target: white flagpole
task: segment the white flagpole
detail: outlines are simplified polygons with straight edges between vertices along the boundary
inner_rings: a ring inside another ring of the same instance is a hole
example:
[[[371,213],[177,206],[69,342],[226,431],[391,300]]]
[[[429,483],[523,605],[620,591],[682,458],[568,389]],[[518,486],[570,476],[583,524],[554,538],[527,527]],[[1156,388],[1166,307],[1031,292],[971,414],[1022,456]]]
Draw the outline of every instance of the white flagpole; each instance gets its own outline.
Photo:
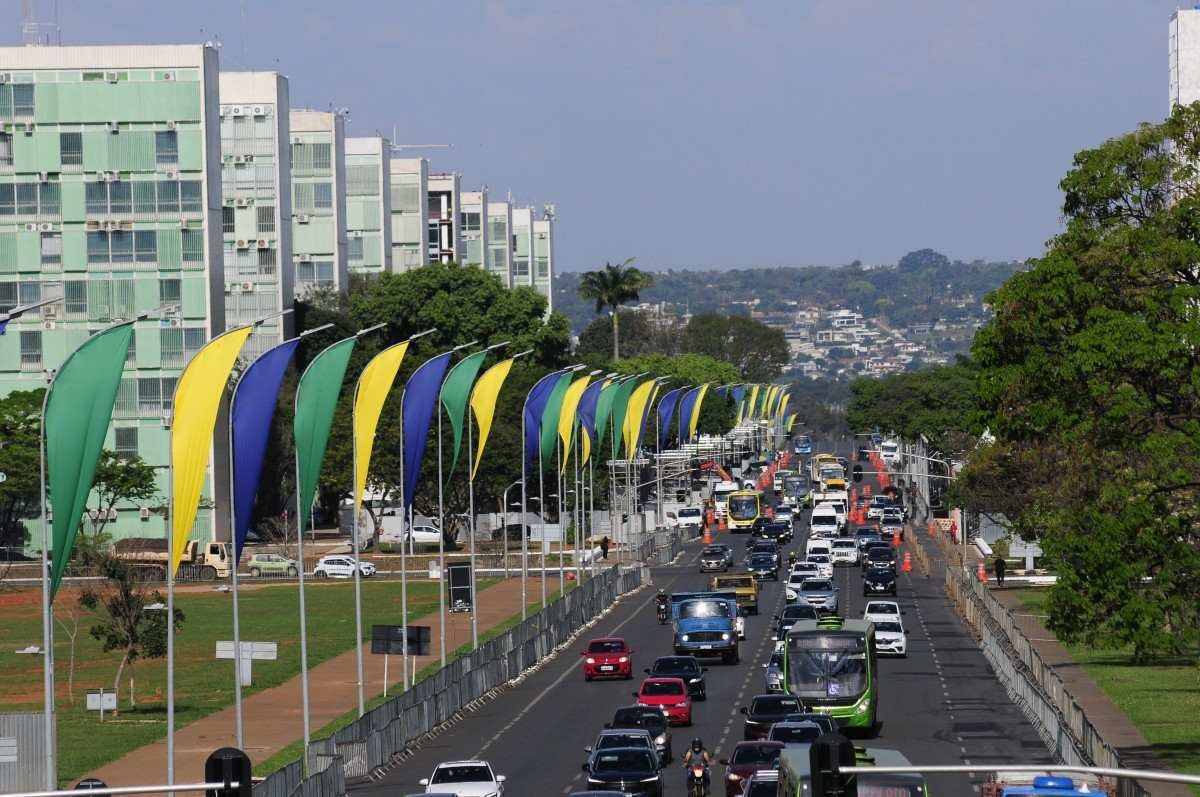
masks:
[[[468,525],[470,537],[470,602],[472,641],[472,649],[478,649],[478,634],[475,569],[476,565],[476,523],[474,505],[473,477],[472,473],[474,460],[472,434],[473,426],[471,412],[469,408],[466,414],[467,427],[468,469]],[[506,532],[502,522],[501,534],[503,538]]]
[[[55,741],[55,686],[53,652],[53,616],[50,594],[49,550],[50,542],[49,522],[47,517],[46,462],[46,436],[45,421],[46,409],[51,392],[53,380],[52,374],[43,399],[40,429],[40,511],[42,530],[41,560],[42,578],[43,640],[44,723],[45,787],[50,791],[57,789],[57,771]],[[65,552],[55,552],[59,556],[66,556]]]

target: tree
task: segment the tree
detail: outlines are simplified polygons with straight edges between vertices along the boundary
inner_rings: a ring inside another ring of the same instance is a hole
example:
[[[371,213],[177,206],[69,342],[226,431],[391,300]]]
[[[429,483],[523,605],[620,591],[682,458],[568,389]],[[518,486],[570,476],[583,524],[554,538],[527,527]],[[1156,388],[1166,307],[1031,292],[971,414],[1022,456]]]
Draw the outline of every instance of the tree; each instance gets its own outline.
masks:
[[[895,432],[912,441],[924,434],[936,449],[959,452],[972,445],[984,428],[978,407],[976,373],[968,360],[960,360],[958,364],[890,375],[879,378],[861,377],[850,383],[851,396],[846,415],[849,427],[861,431],[878,427],[887,432]]]
[[[1079,153],[1063,182],[1065,229],[1028,271],[1016,274],[988,298],[996,317],[976,335],[973,350],[990,427],[1003,455],[969,463],[968,470],[999,469],[1005,462],[1038,463],[1041,467],[1003,469],[1017,495],[1014,524],[1023,535],[1037,535],[1059,578],[1048,599],[1049,627],[1065,641],[1112,647],[1131,646],[1136,659],[1192,652],[1200,645],[1200,415],[1200,325],[1196,321],[1196,301],[1200,293],[1200,227],[1194,222],[1200,213],[1200,106],[1176,107],[1170,118]]]
[[[707,313],[693,316],[684,330],[684,350],[691,353],[703,354],[731,364],[747,382],[766,383],[776,378],[790,361],[790,351],[783,330],[743,316],[733,316],[714,313]]]
[[[137,455],[130,457],[120,456],[109,450],[103,450],[97,465],[92,493],[89,498],[98,519],[91,521],[92,531],[89,536],[85,531],[89,523],[81,519],[80,534],[77,540],[77,547],[85,563],[97,562],[107,546],[108,535],[103,531],[108,523],[109,513],[120,503],[148,503],[158,495],[155,470]]]
[[[667,390],[685,385],[692,387],[705,383],[711,384],[709,390],[702,404],[697,426],[698,434],[723,434],[733,427],[735,420],[734,408],[732,400],[715,395],[715,387],[741,381],[739,374],[732,366],[706,355],[684,354],[674,357],[658,354],[650,354],[621,361],[613,366],[614,370],[624,374],[648,373],[671,378],[659,395],[660,400]]]
[[[608,308],[612,313],[613,360],[619,359],[619,315],[617,311],[622,304],[639,300],[639,292],[655,285],[653,276],[632,266],[634,258],[630,258],[617,265],[606,263],[604,269],[585,273],[581,276],[577,292],[582,299],[594,301],[596,314]]]
[[[634,310],[619,310],[618,314],[625,341],[623,354],[627,357],[634,357],[652,352],[670,355],[678,354],[681,348],[683,323],[671,317],[661,319],[652,317],[647,313]],[[580,335],[575,352],[578,357],[599,362],[610,362],[612,349],[611,336],[612,320],[601,317],[591,322]]]
[[[99,620],[90,630],[90,635],[102,643],[104,652],[118,650],[123,654],[115,674],[113,692],[119,695],[121,680],[126,667],[132,668],[137,660],[162,658],[166,653],[167,619],[165,610],[150,610],[149,605],[163,603],[164,597],[157,591],[151,593],[133,569],[117,559],[109,557],[103,562],[104,585],[99,589],[88,587],[80,594],[79,603],[85,609],[103,612]],[[175,608],[174,617],[175,629],[179,631],[185,618],[181,610]],[[137,704],[131,685],[129,697],[131,707]]]
[[[40,419],[45,390],[40,388],[28,391],[15,391],[0,399],[0,471],[8,476],[0,486],[0,548],[23,548],[28,533],[23,520],[38,516],[40,461]]]

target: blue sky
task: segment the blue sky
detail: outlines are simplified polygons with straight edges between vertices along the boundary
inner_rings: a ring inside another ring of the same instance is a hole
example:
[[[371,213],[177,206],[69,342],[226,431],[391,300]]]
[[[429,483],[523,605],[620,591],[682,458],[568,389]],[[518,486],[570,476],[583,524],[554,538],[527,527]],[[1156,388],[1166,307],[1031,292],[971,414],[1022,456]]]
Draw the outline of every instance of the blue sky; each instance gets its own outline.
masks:
[[[650,269],[893,262],[907,251],[928,246],[963,259],[1023,258],[1037,254],[1059,226],[1058,183],[1076,151],[1167,113],[1167,21],[1177,3],[1160,0],[779,0],[523,0],[519,2],[400,0],[166,0],[59,0],[64,44],[195,42],[220,38],[225,69],[276,69],[290,76],[293,106],[351,108],[351,134],[397,133],[400,143],[450,143],[453,149],[427,151],[434,171],[458,171],[469,189],[486,183],[493,195],[512,192],[515,200],[558,205],[558,268],[578,271],[631,256]],[[18,42],[19,3],[9,1],[8,37]]]

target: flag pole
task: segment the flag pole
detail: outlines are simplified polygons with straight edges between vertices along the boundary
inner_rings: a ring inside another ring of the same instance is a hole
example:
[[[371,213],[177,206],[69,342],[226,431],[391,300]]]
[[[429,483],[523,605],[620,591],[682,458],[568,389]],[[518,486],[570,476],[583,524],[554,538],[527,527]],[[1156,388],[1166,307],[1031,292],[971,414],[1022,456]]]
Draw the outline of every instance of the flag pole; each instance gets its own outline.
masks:
[[[45,779],[46,789],[50,791],[57,789],[57,769],[55,743],[55,685],[53,655],[53,613],[50,599],[49,548],[50,540],[46,504],[47,500],[46,479],[46,437],[45,422],[46,410],[53,385],[53,375],[49,375],[49,383],[44,394],[39,435],[40,453],[40,511],[42,530],[41,562],[42,576],[44,711]],[[66,552],[56,552],[58,556]]]
[[[440,398],[441,386],[439,386],[439,394],[435,399],[435,409],[437,416],[437,473],[438,495],[439,567],[439,622],[440,662],[442,667],[446,667],[446,626],[447,622],[446,605],[446,589],[448,585],[445,570],[445,534],[444,509],[442,421],[443,409]],[[450,354],[475,345],[478,341],[474,340],[468,343],[457,346],[450,350]]]
[[[471,615],[472,649],[478,649],[478,634],[475,569],[476,565],[476,524],[474,506],[474,496],[472,468],[474,459],[472,435],[473,429],[472,414],[468,409],[467,416],[467,437],[468,459],[467,464],[469,476],[468,481],[468,524],[470,544],[469,558],[470,562],[470,609]],[[502,536],[506,533],[503,522],[500,527]]]
[[[403,685],[406,692],[410,687],[407,610],[407,555],[408,543],[412,533],[411,513],[406,510],[405,495],[405,459],[403,455],[405,442],[404,424],[402,415],[399,432],[400,452],[400,477],[399,482],[400,496],[400,511],[401,535],[400,539],[401,559],[401,620],[403,641],[402,672]],[[401,408],[403,408],[406,391],[406,385],[401,392]]]
[[[527,514],[527,458],[525,452],[526,426],[524,406],[522,406],[521,415],[521,442],[519,448],[519,455],[521,466],[521,515],[519,522],[521,533],[521,616],[523,622],[527,617],[528,535],[526,530]],[[503,511],[507,512],[507,506]]]

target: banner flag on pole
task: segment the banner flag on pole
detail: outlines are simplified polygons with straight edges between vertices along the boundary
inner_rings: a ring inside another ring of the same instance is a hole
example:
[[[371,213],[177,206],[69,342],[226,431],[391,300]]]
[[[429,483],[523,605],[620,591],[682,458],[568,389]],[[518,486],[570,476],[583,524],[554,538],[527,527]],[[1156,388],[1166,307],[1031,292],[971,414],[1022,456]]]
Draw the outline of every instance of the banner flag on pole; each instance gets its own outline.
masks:
[[[636,387],[632,392],[626,410],[623,427],[623,438],[627,460],[632,461],[641,431],[642,424],[652,392],[657,383],[655,379],[648,379]]]
[[[234,529],[234,564],[238,564],[250,523],[271,427],[278,401],[282,380],[299,343],[300,338],[294,338],[277,345],[257,357],[240,377],[234,391],[230,415],[232,448]]]
[[[677,406],[686,388],[682,387],[673,390],[664,395],[658,405],[659,421],[659,434],[658,447],[660,451],[664,448],[670,432],[670,425]],[[679,442],[683,442],[682,435]]]
[[[240,352],[255,325],[247,325],[226,332],[212,339],[197,352],[187,364],[177,384],[174,396],[171,430],[172,505],[171,510],[172,537],[171,566],[174,571],[178,568],[196,516],[208,463],[218,411],[230,375]]]
[[[677,417],[678,417],[678,438],[681,443],[690,440],[691,435],[689,431],[692,412],[701,391],[707,385],[700,385],[684,393],[679,402]]]
[[[440,401],[445,410],[451,425],[453,437],[453,447],[452,462],[447,474],[454,473],[461,446],[463,422],[467,406],[475,380],[489,351],[485,349],[465,357],[450,370],[440,389]]]
[[[707,383],[700,386],[698,395],[688,420],[688,439],[690,440],[695,438],[700,417],[701,408],[709,386]]]
[[[52,603],[71,555],[81,517],[94,482],[95,472],[112,414],[133,331],[133,322],[129,321],[103,330],[85,341],[70,355],[58,370],[48,390],[44,416],[47,473],[53,517],[52,526],[52,562],[49,599]]]
[[[593,441],[596,437],[596,418],[600,396],[604,389],[611,383],[609,379],[602,378],[591,383],[583,393],[577,410],[580,424],[586,434],[580,439],[581,450],[580,465],[586,465],[590,457]]]
[[[624,438],[624,430],[632,394],[639,385],[636,376],[622,382],[614,396],[610,418],[610,422],[612,426],[611,459],[617,459],[621,444]]]
[[[624,383],[615,379],[609,381],[607,385],[602,389],[597,399],[594,430],[597,448],[605,439],[609,423],[613,416],[614,402]]]
[[[489,368],[478,380],[475,384],[470,397],[470,404],[478,430],[477,446],[470,476],[474,479],[487,441],[494,418],[495,408],[499,393],[514,363],[514,358],[509,358]]]
[[[548,397],[542,416],[540,428],[540,446],[541,462],[548,469],[554,458],[559,421],[565,396],[574,376],[574,371],[561,372],[558,379]]]
[[[354,464],[356,479],[354,490],[355,512],[360,509],[366,484],[375,435],[382,410],[407,351],[410,341],[406,340],[387,347],[372,358],[359,376],[353,410],[353,436],[356,459]],[[420,444],[425,445],[423,437]]]
[[[560,473],[565,472],[568,460],[580,402],[583,394],[593,379],[590,375],[583,375],[572,383],[565,392],[558,422],[558,433],[563,446]]]
[[[555,371],[542,377],[531,389],[527,395],[523,409],[525,430],[524,453],[527,462],[533,461],[538,454],[540,448],[542,417],[547,403],[552,392],[557,384],[561,371]]]
[[[349,337],[328,346],[314,357],[302,374],[296,393],[293,431],[300,477],[299,491],[302,515],[298,528],[303,528],[308,522],[338,401],[346,370],[358,337]]]
[[[417,368],[406,384],[403,401],[404,457],[404,509],[411,507],[426,446],[427,439],[437,401],[438,394],[453,352],[445,352],[430,359]]]
[[[786,424],[785,432],[790,434],[791,430],[797,419],[798,415],[796,412],[788,417]]]
[[[635,452],[640,448],[645,437],[645,433],[649,420],[653,413],[654,404],[658,398],[662,385],[661,381],[656,381],[649,398],[643,411],[641,422],[637,430],[637,436],[634,447]]]

